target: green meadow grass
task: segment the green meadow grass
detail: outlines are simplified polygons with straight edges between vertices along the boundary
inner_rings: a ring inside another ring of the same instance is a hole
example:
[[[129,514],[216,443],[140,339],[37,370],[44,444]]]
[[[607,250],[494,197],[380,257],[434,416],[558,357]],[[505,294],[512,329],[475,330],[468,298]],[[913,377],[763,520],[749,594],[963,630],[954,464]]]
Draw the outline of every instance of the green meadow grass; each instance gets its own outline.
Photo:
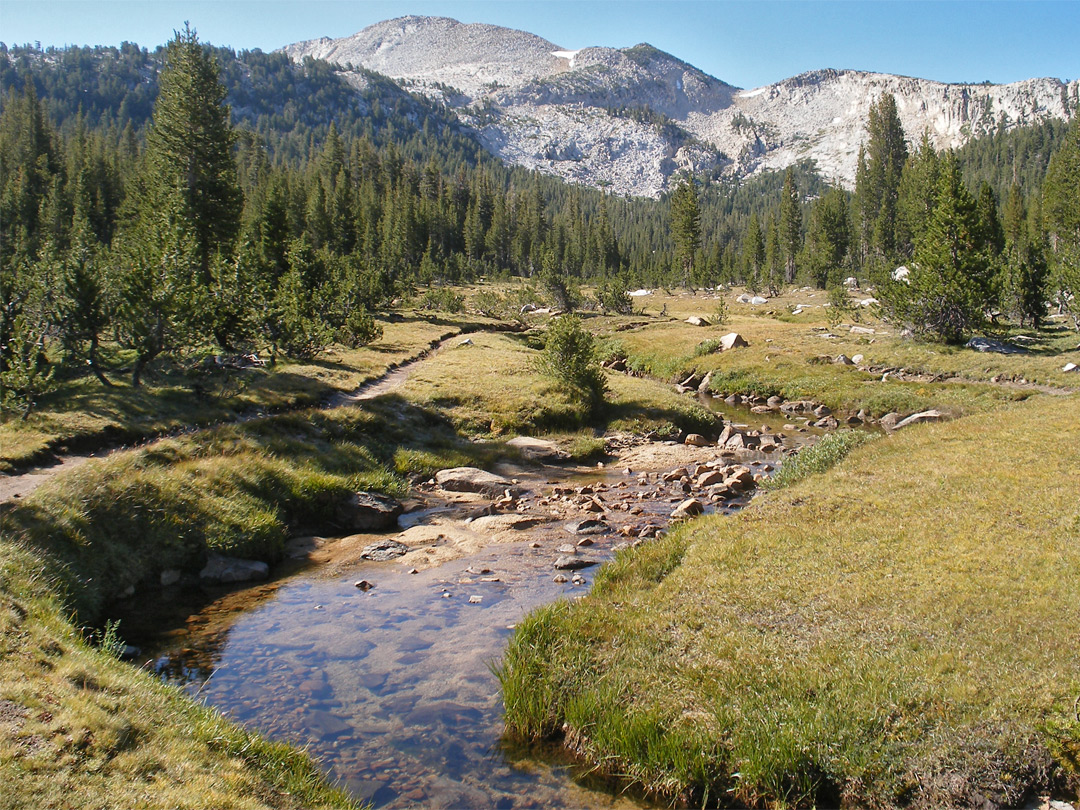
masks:
[[[1080,638],[1080,499],[1080,427],[1076,398],[1039,400],[944,424],[919,426],[867,443],[831,469],[760,497],[738,515],[696,520],[656,543],[625,552],[602,569],[586,599],[542,607],[520,625],[499,668],[509,731],[529,739],[559,737],[586,761],[672,799],[757,806],[957,806],[991,800],[1008,805],[1053,789],[1075,797],[1080,780]]]

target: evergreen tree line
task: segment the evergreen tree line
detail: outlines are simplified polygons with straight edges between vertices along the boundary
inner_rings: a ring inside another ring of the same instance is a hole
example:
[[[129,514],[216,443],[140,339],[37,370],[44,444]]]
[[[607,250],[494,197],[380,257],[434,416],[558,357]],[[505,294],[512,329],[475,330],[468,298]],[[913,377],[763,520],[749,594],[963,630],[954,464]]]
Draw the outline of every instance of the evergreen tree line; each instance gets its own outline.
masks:
[[[433,163],[443,177],[472,183],[471,175],[480,168],[486,173],[485,187],[495,196],[508,196],[529,191],[551,218],[571,222],[595,219],[600,230],[610,227],[619,246],[619,266],[634,282],[654,286],[677,283],[667,201],[612,197],[600,191],[570,186],[557,179],[500,164],[460,125],[451,109],[406,92],[389,78],[347,65],[345,71],[311,58],[296,66],[285,54],[203,47],[216,62],[239,135],[239,149],[257,148],[272,167],[286,167],[303,175],[327,142],[331,125],[351,156],[353,141],[367,141],[378,153],[393,148],[393,159],[424,168]],[[149,52],[129,42],[119,47],[76,47],[42,50],[30,46],[0,47],[0,87],[6,100],[32,87],[59,134],[66,139],[79,131],[91,131],[104,145],[129,156],[139,153],[149,127],[166,48]],[[696,269],[699,282],[717,282],[724,250],[737,242],[751,212],[763,214],[779,200],[783,175],[769,173],[744,181],[707,179],[702,195],[703,235],[708,247]],[[810,165],[799,165],[795,174],[805,194],[821,193],[826,187]],[[522,273],[521,266],[496,268],[496,272]],[[570,261],[567,272],[576,273],[578,261]],[[654,122],[659,129],[667,125],[661,116]],[[457,278],[461,269],[454,265],[449,275]],[[596,268],[592,259],[584,262],[586,268]]]
[[[368,88],[358,95],[331,66],[311,60],[295,67],[282,54],[236,53],[206,46],[187,28],[155,55],[135,47],[50,50],[0,48],[0,81],[7,89],[0,112],[0,368],[6,401],[27,411],[59,374],[94,373],[104,386],[112,384],[114,347],[121,347],[134,386],[163,359],[188,363],[209,351],[313,357],[333,342],[356,346],[378,335],[372,313],[422,286],[492,277],[536,278],[558,306],[572,307],[579,280],[594,279],[605,306],[626,311],[630,284],[699,283],[700,272],[685,280],[675,271],[667,202],[613,197],[499,163],[457,124],[450,111],[411,96],[383,77],[359,71]],[[739,204],[768,198],[745,185],[710,188],[705,207],[716,230]]]
[[[798,283],[831,289],[851,277],[874,284],[886,315],[925,334],[952,342],[991,321],[1006,317],[1022,325],[1038,325],[1051,307],[1070,314],[1080,329],[1080,274],[1076,257],[1080,243],[1080,119],[1069,124],[1049,123],[1007,133],[1002,131],[970,143],[962,150],[937,153],[924,132],[917,146],[910,150],[891,95],[884,95],[870,110],[865,143],[859,153],[854,194],[834,187],[808,200],[792,169],[787,170],[779,203],[763,216],[752,212],[737,244],[729,242],[718,265],[721,280],[743,283],[753,290],[777,292],[787,284]]]
[[[282,55],[209,48],[188,28],[154,55],[127,43],[119,49],[0,50],[0,262],[0,371],[4,401],[27,412],[59,374],[94,373],[104,385],[113,384],[102,347],[122,347],[133,385],[163,359],[188,361],[209,351],[313,357],[334,341],[356,347],[379,334],[372,313],[426,285],[512,276],[537,279],[559,306],[572,307],[578,281],[593,279],[605,306],[626,311],[630,285],[703,287],[742,280],[756,290],[805,281],[828,287],[849,272],[891,282],[886,270],[900,260],[912,262],[943,201],[962,195],[955,156],[937,156],[924,144],[911,156],[885,99],[875,107],[855,195],[828,188],[807,164],[742,182],[683,183],[662,201],[614,197],[499,163],[440,105],[411,96],[382,76],[354,70],[367,86],[359,94],[327,63],[292,64]],[[1075,263],[1075,232],[1061,226],[1075,216],[1075,125],[1067,138],[1052,128],[1042,142],[1054,147],[1015,149],[1014,169],[1024,178],[1030,153],[1048,164],[1044,195],[1020,191],[1008,198],[1002,218],[991,189],[979,192],[976,252],[995,258],[979,303],[985,312],[1003,301],[1030,321],[1041,316],[1046,277],[1065,280]],[[1072,289],[1057,281],[1059,301]],[[957,181],[940,192],[945,176]]]

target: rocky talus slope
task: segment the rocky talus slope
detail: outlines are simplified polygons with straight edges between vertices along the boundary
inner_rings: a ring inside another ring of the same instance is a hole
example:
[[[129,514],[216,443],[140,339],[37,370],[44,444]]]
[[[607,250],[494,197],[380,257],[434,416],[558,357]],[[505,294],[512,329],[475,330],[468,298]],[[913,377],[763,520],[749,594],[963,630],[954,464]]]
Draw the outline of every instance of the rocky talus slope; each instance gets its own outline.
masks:
[[[1069,120],[1080,107],[1080,82],[1043,78],[1007,84],[945,84],[928,80],[850,70],[819,70],[744,92],[646,44],[628,48],[593,47],[571,51],[528,33],[486,24],[463,24],[447,18],[410,16],[378,23],[350,37],[299,42],[283,49],[296,61],[308,56],[383,73],[402,82],[409,90],[444,100],[476,131],[486,148],[508,162],[622,194],[657,197],[667,188],[671,178],[683,170],[741,177],[811,159],[825,178],[851,187],[870,105],[885,93],[894,94],[905,131],[915,141],[926,131],[937,148],[957,147],[978,134],[1053,118]]]

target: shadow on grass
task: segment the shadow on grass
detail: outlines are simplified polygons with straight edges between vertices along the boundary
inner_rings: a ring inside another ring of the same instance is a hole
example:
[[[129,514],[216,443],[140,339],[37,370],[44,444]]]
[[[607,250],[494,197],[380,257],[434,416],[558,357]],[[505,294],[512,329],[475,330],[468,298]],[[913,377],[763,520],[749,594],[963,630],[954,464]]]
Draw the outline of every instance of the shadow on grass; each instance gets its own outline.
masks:
[[[499,445],[470,441],[459,434],[445,415],[417,406],[392,393],[357,407],[299,411],[213,427],[157,442],[58,477],[0,515],[0,530],[9,538],[45,553],[52,575],[62,583],[67,604],[86,622],[96,621],[126,591],[158,590],[161,572],[170,568],[197,574],[211,552],[272,562],[282,560],[285,540],[298,534],[342,535],[341,515],[358,489],[398,496],[405,494],[408,477],[428,477],[439,468],[467,465],[488,466],[505,453]]]
[[[704,409],[671,407],[643,404],[639,402],[606,403],[595,421],[597,427],[603,430],[621,430],[647,434],[652,433],[658,438],[677,438],[679,433],[699,433],[706,434],[714,430],[722,419],[712,412]]]

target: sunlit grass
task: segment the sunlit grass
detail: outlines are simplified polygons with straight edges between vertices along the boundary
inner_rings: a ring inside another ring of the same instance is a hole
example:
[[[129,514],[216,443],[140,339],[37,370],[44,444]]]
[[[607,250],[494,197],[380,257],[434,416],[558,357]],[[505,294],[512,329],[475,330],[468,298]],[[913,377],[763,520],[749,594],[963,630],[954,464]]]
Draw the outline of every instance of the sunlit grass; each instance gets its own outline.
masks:
[[[1075,598],[1080,569],[1080,439],[1077,399],[1041,399],[943,425],[921,426],[859,447],[832,469],[762,497],[737,516],[700,519],[657,543],[624,553],[598,575],[593,593],[577,603],[544,607],[520,625],[500,669],[509,727],[528,737],[568,732],[571,746],[608,772],[624,774],[663,794],[776,806],[821,805],[965,804],[989,794],[1008,804],[1077,773],[1080,726],[1073,713],[1080,691],[1080,602]]]
[[[357,350],[338,348],[305,365],[284,360],[271,367],[231,372],[227,380],[208,380],[200,393],[175,376],[152,378],[142,388],[131,388],[127,380],[117,375],[114,388],[105,388],[90,375],[69,381],[45,398],[27,421],[15,418],[0,424],[0,472],[31,461],[60,446],[94,447],[108,441],[141,439],[193,425],[203,425],[233,419],[239,414],[277,411],[317,405],[336,392],[350,391],[384,373],[390,367],[417,355],[438,339],[459,332],[462,325],[414,318],[383,321],[383,338]]]
[[[716,301],[706,294],[649,297],[649,313],[666,304],[670,318],[619,332],[615,338],[629,357],[630,366],[656,377],[673,380],[692,371],[713,372],[712,391],[724,393],[751,393],[813,399],[841,411],[865,409],[877,417],[891,411],[908,413],[935,407],[957,414],[977,412],[1031,396],[1032,390],[991,383],[994,378],[1006,383],[1020,380],[1073,390],[1080,388],[1078,377],[1061,370],[1068,361],[1080,362],[1080,336],[1064,326],[1052,324],[1039,330],[1011,328],[1002,334],[1029,348],[1026,354],[983,353],[962,347],[921,342],[899,337],[897,327],[874,319],[868,310],[861,310],[860,321],[829,327],[822,292],[791,292],[760,307],[734,303],[736,291],[727,291],[729,319],[723,326],[697,327],[684,322],[692,314],[708,316]],[[830,362],[838,355],[863,356],[860,366],[898,368],[930,377],[947,377],[939,382],[905,382]],[[741,333],[751,346],[727,352],[702,354],[701,347],[732,331]],[[815,308],[793,317],[786,314],[796,303],[809,301],[814,294]],[[851,333],[851,324],[876,330],[872,335]],[[1028,335],[1032,340],[1016,340],[1015,335]]]

